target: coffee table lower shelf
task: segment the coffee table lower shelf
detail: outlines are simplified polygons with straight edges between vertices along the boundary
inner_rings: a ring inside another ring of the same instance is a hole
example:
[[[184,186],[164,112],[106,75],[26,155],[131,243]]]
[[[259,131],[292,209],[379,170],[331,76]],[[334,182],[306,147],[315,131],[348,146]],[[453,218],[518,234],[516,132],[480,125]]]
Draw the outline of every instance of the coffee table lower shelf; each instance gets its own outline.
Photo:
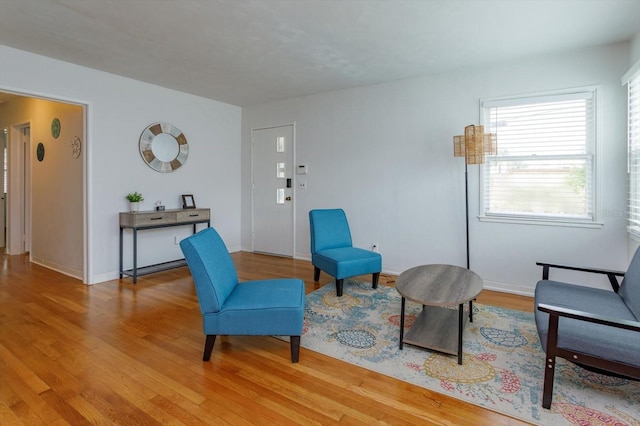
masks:
[[[424,306],[422,311],[409,330],[404,335],[402,342],[408,344],[438,351],[444,353],[458,356],[459,364],[462,364],[462,343],[460,337],[467,317],[464,313],[464,305],[460,305],[458,309],[452,309],[434,306]],[[458,324],[458,327],[452,327],[453,324]]]

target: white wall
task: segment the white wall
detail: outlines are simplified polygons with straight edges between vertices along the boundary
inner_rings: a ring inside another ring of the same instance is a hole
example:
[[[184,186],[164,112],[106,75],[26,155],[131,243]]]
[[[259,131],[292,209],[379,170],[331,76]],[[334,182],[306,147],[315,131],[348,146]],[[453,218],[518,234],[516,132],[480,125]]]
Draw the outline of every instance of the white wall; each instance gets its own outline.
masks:
[[[628,261],[624,217],[602,215],[604,211],[624,212],[626,184],[626,92],[619,79],[629,66],[629,43],[550,56],[530,58],[516,62],[297,98],[244,108],[242,120],[242,245],[245,250],[251,247],[250,129],[296,122],[296,164],[308,164],[307,189],[295,192],[295,257],[309,258],[308,210],[315,208],[343,207],[349,218],[355,244],[366,248],[374,241],[380,244],[384,272],[398,273],[417,264],[436,263],[465,264],[464,163],[453,156],[452,137],[462,132],[465,125],[479,122],[479,99],[590,85],[600,85],[600,135],[599,218],[605,225],[600,229],[575,228],[478,222],[478,168],[470,165],[471,266],[485,281],[486,287],[530,295],[542,272],[534,263],[539,260],[625,269]],[[589,285],[606,286],[604,280],[586,279]]]
[[[240,141],[241,109],[235,106],[171,90],[6,47],[0,45],[0,90],[87,104],[87,122],[83,148],[86,164],[86,219],[88,235],[86,281],[92,283],[118,278],[118,212],[128,210],[128,204],[124,197],[128,192],[137,191],[144,195],[143,210],[152,209],[155,200],[162,200],[168,209],[181,207],[180,194],[193,194],[198,207],[211,207],[213,222],[232,252],[240,248]],[[186,165],[172,173],[164,174],[153,171],[142,161],[138,148],[139,135],[147,125],[159,121],[166,121],[180,128],[188,139],[190,151]],[[181,257],[180,248],[173,243],[175,235],[182,237],[190,233],[189,227],[140,232],[139,245],[139,264],[171,260]],[[131,266],[130,237],[126,240],[125,267]]]
[[[84,153],[87,166],[88,282],[93,283],[118,277],[118,212],[128,209],[124,194],[136,190],[146,195],[143,208],[150,209],[159,198],[170,208],[180,207],[180,194],[193,193],[198,206],[211,207],[214,223],[232,251],[251,248],[250,129],[296,122],[296,162],[310,165],[306,191],[296,191],[295,257],[309,258],[308,209],[320,207],[344,207],[349,216],[355,244],[366,247],[373,241],[380,243],[384,270],[395,274],[417,264],[442,262],[464,265],[464,164],[452,155],[452,136],[461,132],[465,125],[478,122],[478,99],[597,84],[601,85],[601,166],[599,211],[625,211],[625,91],[619,79],[630,66],[630,45],[622,44],[433,76],[308,96],[243,109],[225,104],[0,46],[0,89],[86,104],[88,109]],[[624,217],[602,216],[603,229],[568,228],[486,223],[471,220],[472,267],[485,279],[486,286],[528,294],[541,274],[534,261],[543,260],[625,269],[627,260]],[[172,174],[160,174],[147,167],[140,158],[137,142],[142,129],[154,121],[168,121],[181,129],[190,141],[190,156],[185,166]],[[173,236],[190,232],[184,229],[149,231],[139,239],[141,264],[180,257],[179,248],[173,245]],[[471,172],[471,215],[477,214],[477,172]]]
[[[640,61],[640,32],[635,35],[635,36],[631,41],[631,62],[632,64],[638,61]]]

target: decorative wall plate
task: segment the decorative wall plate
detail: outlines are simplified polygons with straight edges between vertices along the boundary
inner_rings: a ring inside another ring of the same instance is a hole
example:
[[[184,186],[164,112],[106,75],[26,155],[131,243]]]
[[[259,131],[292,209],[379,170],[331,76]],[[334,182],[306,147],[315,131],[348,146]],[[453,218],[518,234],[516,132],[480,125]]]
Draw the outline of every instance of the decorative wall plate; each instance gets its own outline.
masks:
[[[38,161],[42,162],[44,158],[45,154],[45,148],[43,143],[38,143],[37,148],[37,157]]]
[[[71,143],[72,151],[72,158],[76,159],[80,157],[81,151],[81,141],[79,137],[77,136],[76,135]]]
[[[53,137],[54,138],[58,138],[60,134],[61,128],[61,124],[59,119],[55,117],[52,121],[51,126],[51,133]]]
[[[146,128],[141,135],[139,142],[139,147],[140,153],[143,159],[149,167],[159,172],[172,172],[182,166],[186,161],[188,154],[188,146],[187,139],[177,127],[167,123],[154,123]]]

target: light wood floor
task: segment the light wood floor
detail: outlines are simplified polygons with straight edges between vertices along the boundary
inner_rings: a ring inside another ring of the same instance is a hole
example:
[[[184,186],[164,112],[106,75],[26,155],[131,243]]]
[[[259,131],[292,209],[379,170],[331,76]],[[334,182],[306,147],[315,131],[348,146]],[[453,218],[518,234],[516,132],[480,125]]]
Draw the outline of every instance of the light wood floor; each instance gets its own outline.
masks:
[[[3,256],[0,271],[0,425],[165,424],[279,424],[357,424],[518,425],[522,422],[301,348],[299,364],[290,364],[288,343],[270,337],[218,337],[210,363],[201,362],[204,339],[198,303],[187,267],[139,278],[137,286],[125,279],[90,286],[30,263],[25,256]],[[290,276],[304,278],[308,293],[330,281],[331,277],[321,274],[320,284],[313,283],[312,267],[308,262],[248,253],[235,253],[233,257],[241,280]],[[532,299],[484,291],[477,302],[532,311]],[[381,276],[381,284],[394,285],[394,276]]]

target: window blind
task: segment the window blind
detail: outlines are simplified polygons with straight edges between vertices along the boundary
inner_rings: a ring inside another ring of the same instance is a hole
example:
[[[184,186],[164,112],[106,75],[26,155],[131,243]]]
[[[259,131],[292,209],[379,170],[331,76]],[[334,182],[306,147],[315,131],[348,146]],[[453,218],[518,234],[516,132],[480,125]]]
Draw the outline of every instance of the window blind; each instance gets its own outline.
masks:
[[[630,233],[640,237],[640,71],[633,76],[627,81],[628,89],[628,180],[628,229]]]
[[[482,106],[485,125],[491,133],[497,133],[498,155],[488,158],[483,168],[482,207],[481,214],[488,217],[519,218],[550,220],[594,222],[594,218],[595,120],[595,90],[501,100],[483,101]]]

